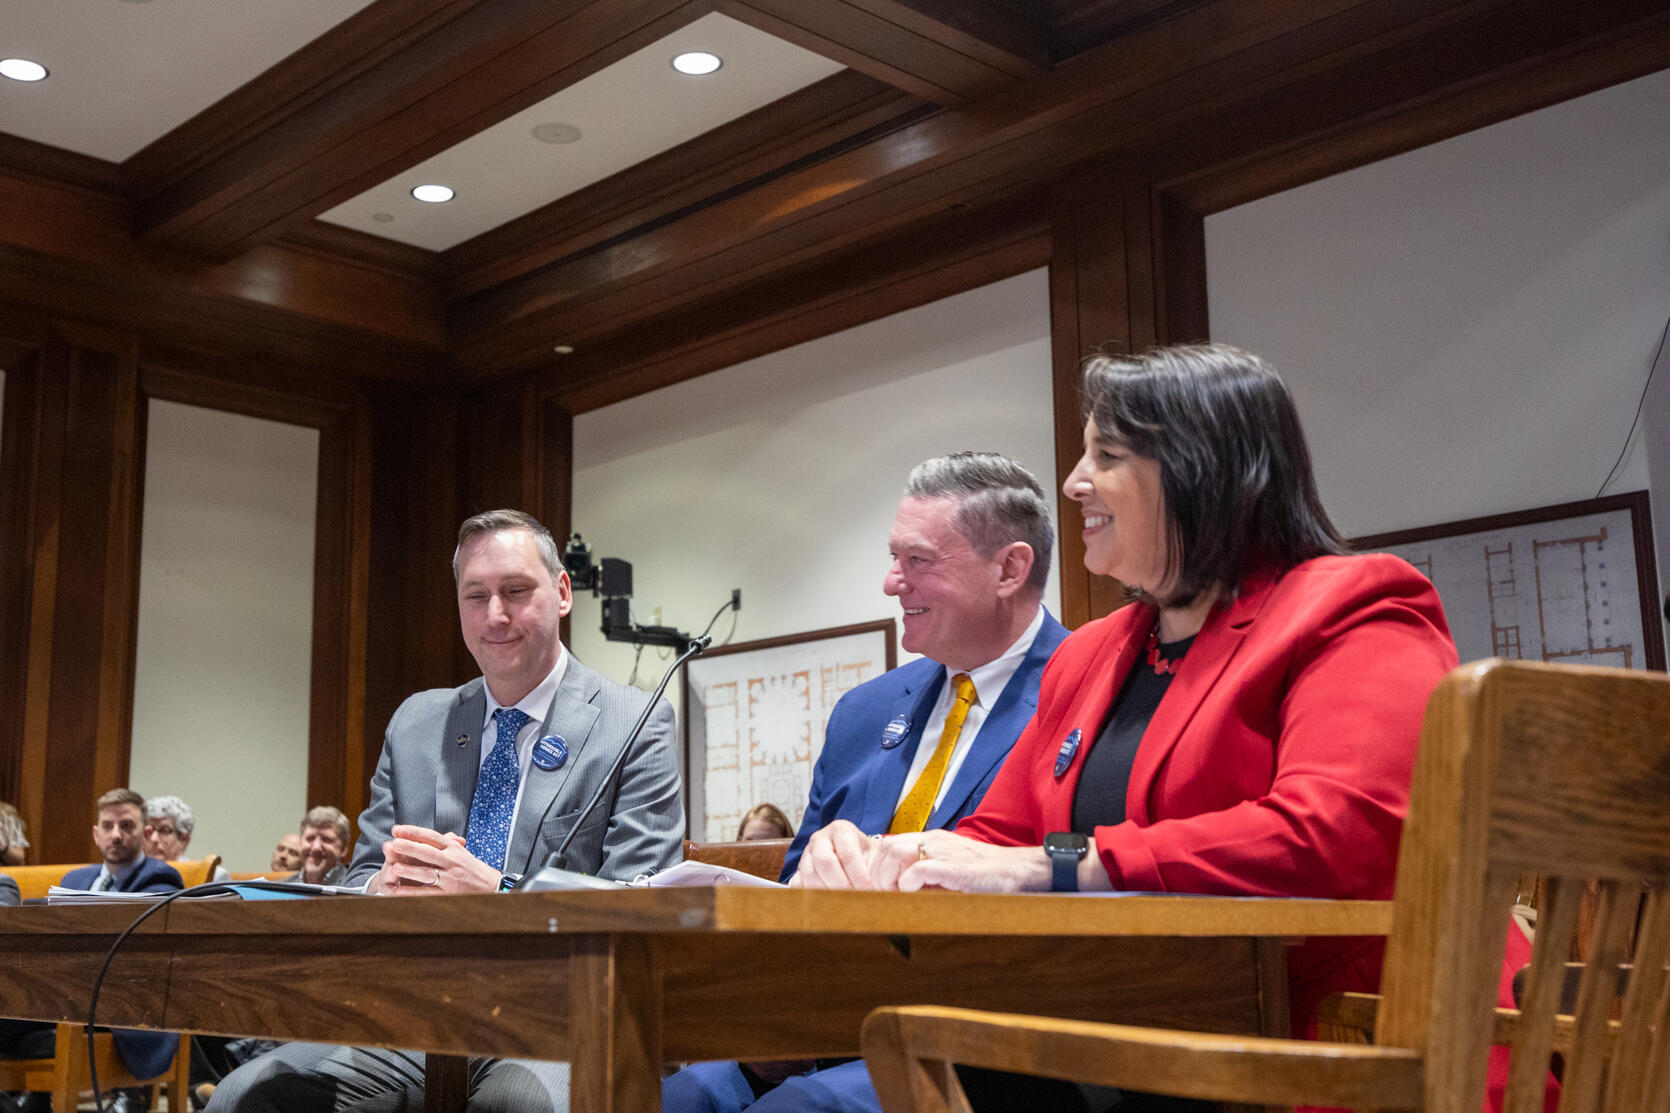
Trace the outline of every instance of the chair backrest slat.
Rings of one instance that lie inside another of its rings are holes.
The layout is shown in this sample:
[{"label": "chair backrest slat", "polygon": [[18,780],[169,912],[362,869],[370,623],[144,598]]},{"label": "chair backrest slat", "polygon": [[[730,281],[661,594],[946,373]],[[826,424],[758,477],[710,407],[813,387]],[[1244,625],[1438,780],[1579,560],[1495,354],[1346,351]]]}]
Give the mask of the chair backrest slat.
[{"label": "chair backrest slat", "polygon": [[1639,881],[1602,881],[1594,935],[1595,948],[1582,974],[1576,1007],[1573,1046],[1566,1054],[1560,1110],[1564,1113],[1596,1113],[1607,1068],[1607,1030],[1616,996],[1618,964],[1625,958],[1639,903]]},{"label": "chair backrest slat", "polygon": [[1556,877],[1548,880],[1538,914],[1532,957],[1515,1037],[1507,1091],[1504,1101],[1504,1113],[1539,1113],[1543,1109],[1546,1073],[1552,1047],[1554,1019],[1559,1008],[1570,944],[1576,928],[1584,886],[1580,881]]},{"label": "chair backrest slat", "polygon": [[1642,909],[1635,952],[1637,957],[1624,998],[1622,1014],[1623,1037],[1615,1051],[1608,1076],[1605,1109],[1610,1113],[1635,1113],[1648,1107],[1651,1097],[1644,1084],[1660,1069],[1657,1061],[1664,1055],[1667,994],[1666,955],[1670,953],[1670,893],[1660,884],[1650,888]]}]

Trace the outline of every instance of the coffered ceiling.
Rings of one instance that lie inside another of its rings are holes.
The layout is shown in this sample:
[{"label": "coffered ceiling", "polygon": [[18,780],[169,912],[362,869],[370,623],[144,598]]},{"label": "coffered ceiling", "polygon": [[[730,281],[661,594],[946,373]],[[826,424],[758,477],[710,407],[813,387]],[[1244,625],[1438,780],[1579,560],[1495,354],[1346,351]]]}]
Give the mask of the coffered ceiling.
[{"label": "coffered ceiling", "polygon": [[[432,386],[535,375],[579,409],[706,370],[713,361],[791,336],[782,323],[818,306],[828,324],[886,308],[900,274],[936,275],[916,297],[966,281],[976,255],[1000,252],[1008,268],[1039,265],[1062,183],[1089,168],[1140,184],[1197,215],[1670,65],[1670,14],[1659,0],[282,0],[5,0],[0,56],[34,57],[51,75],[37,84],[0,83],[0,301],[145,302],[131,314],[183,328],[208,308],[246,314],[251,329],[329,327]],[[694,47],[721,55],[724,67],[703,78],[673,73],[670,54]],[[454,188],[454,200],[425,206],[409,190],[429,180]],[[578,142],[541,142],[539,125],[570,125]]]}]

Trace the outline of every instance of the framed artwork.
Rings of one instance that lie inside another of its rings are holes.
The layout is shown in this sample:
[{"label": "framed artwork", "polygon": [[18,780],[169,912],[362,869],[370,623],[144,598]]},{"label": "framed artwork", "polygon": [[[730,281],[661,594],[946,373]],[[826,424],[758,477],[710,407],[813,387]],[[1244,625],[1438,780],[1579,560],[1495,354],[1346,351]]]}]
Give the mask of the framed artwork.
[{"label": "framed artwork", "polygon": [[756,804],[770,802],[781,808],[798,828],[809,793],[813,765],[821,751],[828,717],[841,694],[895,666],[896,636],[894,619],[887,619],[722,647],[690,662],[683,675],[686,811],[689,837],[699,842],[734,840],[743,817]]},{"label": "framed artwork", "polygon": [[1432,580],[1442,600],[1462,662],[1494,657],[1665,670],[1664,631],[1657,613],[1658,593],[1648,494],[1640,491],[1530,510],[1360,538],[1351,543],[1359,550],[1389,552],[1408,560]]}]

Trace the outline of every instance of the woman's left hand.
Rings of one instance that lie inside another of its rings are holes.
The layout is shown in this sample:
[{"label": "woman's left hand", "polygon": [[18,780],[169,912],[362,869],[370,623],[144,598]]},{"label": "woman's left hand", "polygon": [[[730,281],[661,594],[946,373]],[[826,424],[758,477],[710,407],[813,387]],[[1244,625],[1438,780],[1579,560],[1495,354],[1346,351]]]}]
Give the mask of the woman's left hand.
[{"label": "woman's left hand", "polygon": [[871,875],[877,889],[910,892],[927,888],[983,893],[1047,891],[1051,888],[1051,864],[1041,847],[1003,847],[972,840],[940,829],[885,837],[871,859]]}]

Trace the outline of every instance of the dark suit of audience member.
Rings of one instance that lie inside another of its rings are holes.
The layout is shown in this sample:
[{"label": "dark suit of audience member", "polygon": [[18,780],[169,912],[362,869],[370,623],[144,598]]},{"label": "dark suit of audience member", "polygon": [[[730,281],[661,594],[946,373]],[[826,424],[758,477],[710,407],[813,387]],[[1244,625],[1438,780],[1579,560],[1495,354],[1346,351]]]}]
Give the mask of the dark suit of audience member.
[{"label": "dark suit of audience member", "polygon": [[[839,819],[868,835],[951,827],[976,808],[1035,710],[1043,667],[1068,632],[1040,606],[1053,539],[1042,486],[1022,467],[995,454],[965,453],[928,461],[912,472],[889,537],[893,560],[883,587],[904,609],[904,648],[926,655],[846,692],[830,716],[800,829],[787,854],[783,878],[792,881],[812,833]],[[803,1113],[879,1113],[879,1103],[863,1060],[815,1064],[696,1063],[674,1074],[662,1086],[666,1113]],[[938,755],[953,721],[952,740],[943,760]]]}]

